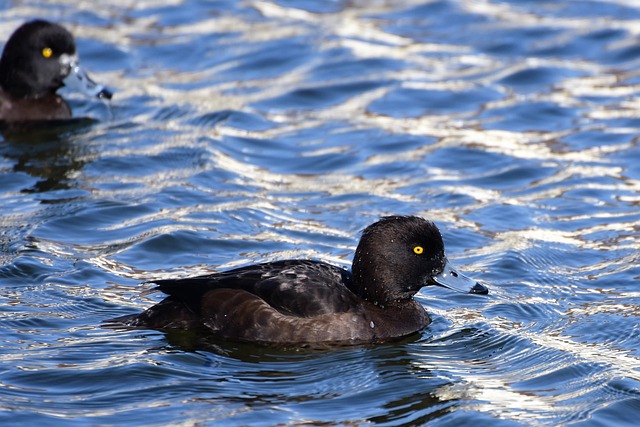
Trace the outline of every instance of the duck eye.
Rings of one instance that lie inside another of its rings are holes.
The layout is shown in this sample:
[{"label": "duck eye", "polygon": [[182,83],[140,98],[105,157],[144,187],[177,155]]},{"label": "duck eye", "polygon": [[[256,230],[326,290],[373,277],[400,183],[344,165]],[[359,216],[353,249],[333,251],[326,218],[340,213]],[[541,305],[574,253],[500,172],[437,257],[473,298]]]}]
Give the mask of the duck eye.
[{"label": "duck eye", "polygon": [[53,50],[51,48],[47,47],[45,47],[42,51],[42,56],[46,58],[50,58],[53,54]]},{"label": "duck eye", "polygon": [[413,249],[414,253],[419,255],[423,253],[424,251],[423,247],[421,246],[415,246]]}]

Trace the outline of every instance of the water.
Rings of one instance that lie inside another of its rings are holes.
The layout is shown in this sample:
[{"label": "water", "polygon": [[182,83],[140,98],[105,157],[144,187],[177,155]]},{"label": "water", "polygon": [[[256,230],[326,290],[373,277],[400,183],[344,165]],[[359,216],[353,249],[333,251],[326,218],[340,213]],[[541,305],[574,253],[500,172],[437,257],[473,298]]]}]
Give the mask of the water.
[{"label": "water", "polygon": [[[107,83],[116,93],[110,105],[67,94],[78,117],[91,118],[29,133],[5,133],[0,144],[0,310],[0,421],[1,425],[255,426],[292,425],[469,425],[511,426],[522,425],[633,426],[640,415],[639,291],[640,171],[639,44],[640,4],[620,1],[459,1],[347,2],[114,0],[97,8],[94,2],[50,1],[0,1],[0,36],[4,41],[22,21],[39,15],[64,24],[76,34],[82,63],[99,83]],[[319,259],[348,266],[361,229],[385,214],[418,214],[436,221],[443,233],[449,258],[463,271],[490,284],[489,297],[458,295],[443,289],[425,289],[417,296],[435,320],[428,328],[397,343],[325,350],[263,348],[178,333],[102,329],[102,320],[144,310],[162,297],[143,293],[147,279],[193,275],[255,262],[294,257]]]}]

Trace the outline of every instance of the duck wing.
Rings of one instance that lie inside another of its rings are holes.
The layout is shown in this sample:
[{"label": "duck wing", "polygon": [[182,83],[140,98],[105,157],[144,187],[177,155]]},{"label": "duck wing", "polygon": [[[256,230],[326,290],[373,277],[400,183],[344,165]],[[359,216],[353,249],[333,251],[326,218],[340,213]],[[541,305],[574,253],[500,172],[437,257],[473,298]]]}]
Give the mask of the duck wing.
[{"label": "duck wing", "polygon": [[361,301],[350,289],[352,277],[350,272],[342,268],[318,261],[308,260],[285,260],[253,265],[207,275],[190,278],[161,280],[153,281],[159,290],[168,295],[174,301],[180,301],[194,313],[201,313],[204,295],[211,291],[225,289],[231,291],[245,291],[258,297],[283,314],[300,317],[311,317],[323,314],[347,312],[359,306]]}]

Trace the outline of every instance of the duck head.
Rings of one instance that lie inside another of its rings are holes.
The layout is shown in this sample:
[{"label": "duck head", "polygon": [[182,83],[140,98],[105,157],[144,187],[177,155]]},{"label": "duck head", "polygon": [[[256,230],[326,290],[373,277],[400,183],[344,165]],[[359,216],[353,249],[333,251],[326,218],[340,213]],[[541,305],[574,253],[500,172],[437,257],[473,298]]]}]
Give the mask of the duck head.
[{"label": "duck head", "polygon": [[487,287],[465,276],[452,266],[446,257],[442,237],[436,225],[432,222],[416,216],[390,216],[383,218],[366,228],[356,250],[352,267],[353,279],[353,291],[374,304],[383,306],[409,300],[424,286],[435,285],[446,287],[460,292],[482,294],[488,294]]}]

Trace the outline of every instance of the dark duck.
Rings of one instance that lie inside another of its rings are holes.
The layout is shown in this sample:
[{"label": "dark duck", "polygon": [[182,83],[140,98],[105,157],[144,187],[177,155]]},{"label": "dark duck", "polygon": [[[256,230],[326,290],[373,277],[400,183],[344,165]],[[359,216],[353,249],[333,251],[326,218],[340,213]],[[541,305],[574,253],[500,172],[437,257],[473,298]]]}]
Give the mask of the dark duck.
[{"label": "dark duck", "polygon": [[84,70],[79,66],[74,39],[71,33],[61,26],[44,20],[33,20],[22,25],[13,33],[5,45],[0,60],[0,121],[10,123],[69,119],[72,115],[69,105],[56,93],[59,88],[66,85],[79,90],[90,96],[101,98],[110,99],[112,95],[110,91],[92,81]]},{"label": "dark duck", "polygon": [[253,265],[193,278],[156,280],[157,289],[169,296],[142,313],[113,319],[110,324],[138,328],[167,329],[199,329],[223,338],[264,343],[358,343],[387,341],[415,333],[430,324],[431,318],[413,296],[424,286],[437,285],[467,293],[488,294],[487,288],[457,271],[446,258],[441,234],[434,223],[415,216],[388,216],[365,228],[356,250],[351,271],[319,261],[307,260],[284,260]]}]

